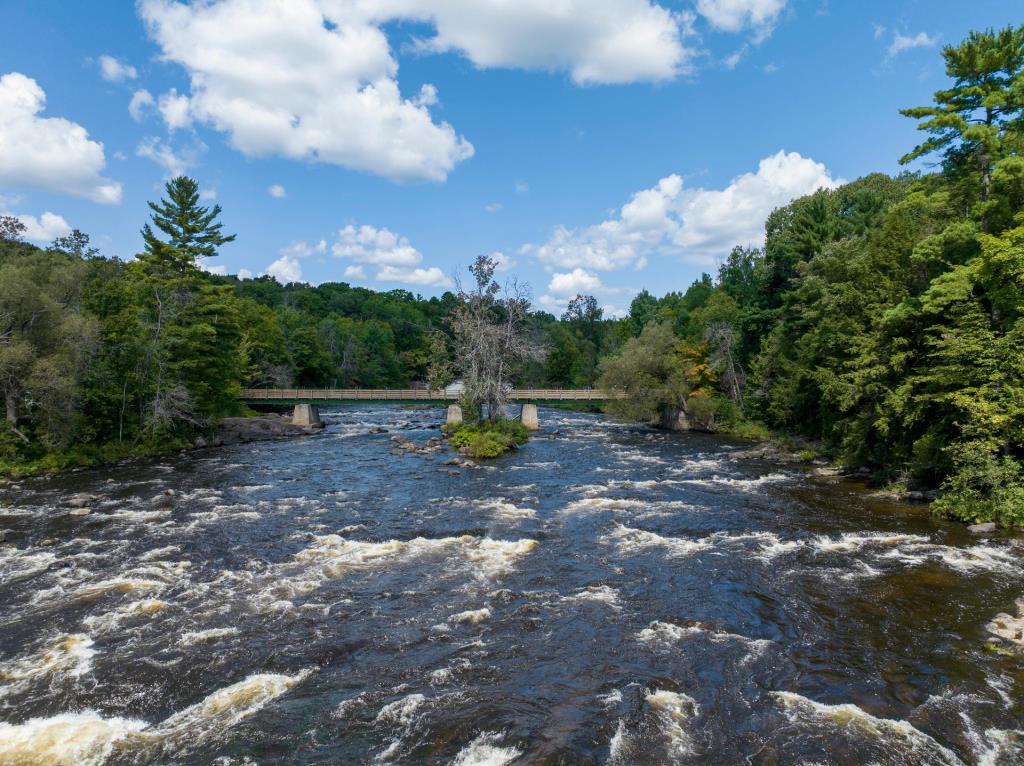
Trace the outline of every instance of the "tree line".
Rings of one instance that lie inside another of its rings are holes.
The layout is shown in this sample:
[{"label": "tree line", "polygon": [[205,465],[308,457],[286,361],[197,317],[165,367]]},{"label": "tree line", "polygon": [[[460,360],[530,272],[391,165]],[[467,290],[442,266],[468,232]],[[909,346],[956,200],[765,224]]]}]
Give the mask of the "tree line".
[{"label": "tree line", "polygon": [[662,297],[640,292],[623,319],[605,318],[594,296],[576,296],[561,317],[530,309],[518,285],[504,293],[494,280],[494,264],[478,258],[469,289],[425,299],[404,290],[377,292],[343,283],[281,284],[269,276],[247,279],[211,274],[200,268],[234,237],[221,232],[218,206],[203,207],[194,179],[174,178],[142,231],[144,250],[130,262],[104,257],[77,231],[44,249],[27,244],[17,219],[0,220],[0,390],[5,402],[0,459],[6,465],[57,465],[179,447],[239,408],[240,387],[403,387],[418,383],[438,388],[459,374],[481,402],[500,403],[504,386],[615,387],[630,395],[611,403],[612,413],[635,421],[685,417],[692,426],[746,432],[752,423],[814,439],[838,461],[871,468],[879,481],[945,490],[935,508],[966,519],[1024,519],[1024,27],[978,32],[942,50],[951,86],[935,94],[934,104],[905,110],[926,136],[901,162],[932,161],[929,172],[869,175],[834,190],[822,189],[774,211],[766,222],[766,245],[728,252],[717,271]]}]

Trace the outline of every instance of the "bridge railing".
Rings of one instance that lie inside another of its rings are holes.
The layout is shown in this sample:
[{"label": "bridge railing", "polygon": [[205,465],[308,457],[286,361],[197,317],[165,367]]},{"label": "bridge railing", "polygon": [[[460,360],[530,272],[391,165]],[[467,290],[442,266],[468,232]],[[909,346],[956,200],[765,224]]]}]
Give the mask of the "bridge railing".
[{"label": "bridge railing", "polygon": [[[302,389],[265,388],[261,389],[242,389],[241,399],[252,400],[387,401],[457,401],[462,393],[454,391],[415,389]],[[516,401],[542,400],[557,401],[561,400],[596,401],[622,397],[624,392],[593,389],[514,389],[509,392],[509,399]]]}]

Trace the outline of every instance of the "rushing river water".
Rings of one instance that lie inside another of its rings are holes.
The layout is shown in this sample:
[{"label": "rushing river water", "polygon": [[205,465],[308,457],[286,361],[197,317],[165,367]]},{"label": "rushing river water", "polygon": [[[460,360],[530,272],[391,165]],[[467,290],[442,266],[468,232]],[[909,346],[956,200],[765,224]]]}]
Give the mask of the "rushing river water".
[{"label": "rushing river water", "polygon": [[[543,432],[520,451],[478,469],[443,467],[450,452],[392,455],[391,432],[422,443],[437,433],[441,412],[381,407],[329,410],[327,431],[311,438],[201,451],[163,461],[36,479],[0,489],[0,526],[11,531],[0,558],[0,766],[152,764],[744,764],[1024,764],[1024,661],[985,650],[985,624],[1024,592],[1024,548],[1005,538],[979,539],[916,508],[876,499],[857,486],[803,467],[730,458],[740,445],[722,439],[620,426],[594,415],[541,410]],[[68,497],[83,491],[101,496],[88,516],[69,516]]]}]

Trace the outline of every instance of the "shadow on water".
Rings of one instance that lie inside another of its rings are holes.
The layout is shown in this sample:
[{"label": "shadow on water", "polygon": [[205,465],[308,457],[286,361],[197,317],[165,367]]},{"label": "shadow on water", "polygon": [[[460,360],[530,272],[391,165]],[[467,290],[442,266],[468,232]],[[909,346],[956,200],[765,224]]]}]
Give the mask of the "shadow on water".
[{"label": "shadow on water", "polygon": [[[394,455],[390,438],[395,432],[422,445],[437,432],[442,412],[379,407],[328,410],[326,432],[303,440],[252,444],[23,482],[0,490],[0,527],[10,530],[0,558],[0,764],[322,764],[333,763],[578,764],[1015,764],[1023,762],[1024,675],[1020,658],[985,650],[985,624],[998,612],[1011,610],[1024,584],[1024,550],[1006,538],[978,539],[911,506],[886,502],[851,484],[795,466],[732,459],[740,445],[716,437],[672,434],[615,424],[597,415],[542,409],[542,432],[520,451],[475,469],[441,465],[451,455],[443,451]],[[69,496],[80,491],[98,496],[89,515],[69,516]]]}]

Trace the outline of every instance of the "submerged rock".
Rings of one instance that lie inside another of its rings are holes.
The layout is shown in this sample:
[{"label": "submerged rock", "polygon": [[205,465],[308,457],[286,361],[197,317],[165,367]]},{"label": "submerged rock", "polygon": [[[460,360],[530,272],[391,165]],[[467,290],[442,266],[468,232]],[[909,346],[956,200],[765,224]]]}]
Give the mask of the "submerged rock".
[{"label": "submerged rock", "polygon": [[79,509],[84,508],[100,499],[97,495],[85,493],[80,493],[71,497],[68,502],[71,507]]},{"label": "submerged rock", "polygon": [[995,532],[997,528],[995,522],[989,522],[985,523],[981,523],[967,526],[968,531],[974,534],[990,534]]},{"label": "submerged rock", "polygon": [[1007,613],[1001,613],[995,616],[986,627],[987,631],[1002,641],[1008,643],[1017,653],[1024,653],[1024,599],[1018,599],[1016,603],[1018,615],[1014,616]]},{"label": "submerged rock", "polygon": [[219,445],[229,445],[248,442],[291,438],[313,434],[320,430],[320,426],[306,426],[296,425],[284,419],[272,415],[248,418],[242,417],[225,418],[220,421],[214,444]]}]

